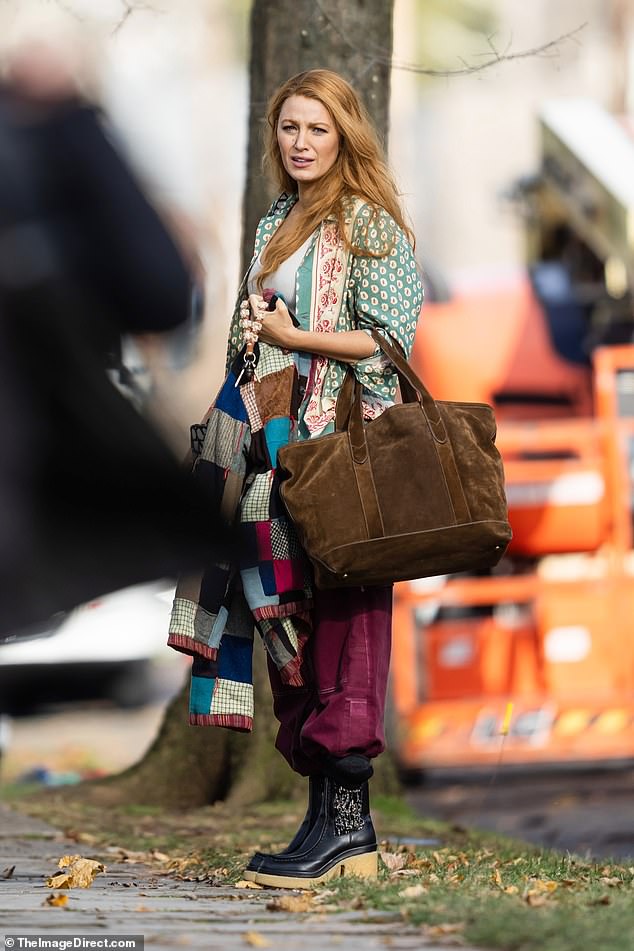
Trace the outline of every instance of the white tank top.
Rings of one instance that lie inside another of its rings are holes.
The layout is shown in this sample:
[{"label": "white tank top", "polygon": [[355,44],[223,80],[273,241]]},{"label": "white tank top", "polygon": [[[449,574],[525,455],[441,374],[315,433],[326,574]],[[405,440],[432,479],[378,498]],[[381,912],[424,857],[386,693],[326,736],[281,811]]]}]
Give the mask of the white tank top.
[{"label": "white tank top", "polygon": [[[296,279],[297,271],[314,237],[314,233],[307,238],[305,242],[284,261],[280,265],[276,271],[268,275],[265,285],[284,297],[290,312],[295,313],[297,308],[296,295]],[[248,282],[248,294],[257,293],[256,280],[262,268],[259,255],[252,267]]]}]

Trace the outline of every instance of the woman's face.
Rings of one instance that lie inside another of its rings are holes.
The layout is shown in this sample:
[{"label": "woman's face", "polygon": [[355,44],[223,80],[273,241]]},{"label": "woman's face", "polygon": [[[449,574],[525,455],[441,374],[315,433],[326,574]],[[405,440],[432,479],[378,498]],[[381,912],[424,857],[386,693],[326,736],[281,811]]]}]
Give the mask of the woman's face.
[{"label": "woman's face", "polygon": [[298,182],[300,193],[302,185],[309,185],[323,177],[334,165],[339,151],[339,136],[333,118],[328,110],[320,101],[298,95],[294,95],[286,99],[281,110],[277,126],[277,139],[284,168],[292,178]]}]

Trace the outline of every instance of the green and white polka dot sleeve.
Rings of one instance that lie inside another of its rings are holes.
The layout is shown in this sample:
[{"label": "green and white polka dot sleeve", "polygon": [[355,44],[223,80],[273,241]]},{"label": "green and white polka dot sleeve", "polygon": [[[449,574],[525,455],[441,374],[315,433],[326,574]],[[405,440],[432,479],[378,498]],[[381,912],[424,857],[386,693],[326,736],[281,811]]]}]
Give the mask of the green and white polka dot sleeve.
[{"label": "green and white polka dot sleeve", "polygon": [[[358,214],[353,235],[354,246],[368,249],[381,257],[356,254],[352,264],[349,287],[355,326],[368,331],[375,329],[396,341],[408,357],[412,349],[416,327],[423,300],[423,290],[412,248],[405,234],[392,217],[382,210],[375,217],[368,205],[364,206]],[[356,373],[361,376],[366,368],[369,373],[375,365],[374,358],[355,364]]]}]

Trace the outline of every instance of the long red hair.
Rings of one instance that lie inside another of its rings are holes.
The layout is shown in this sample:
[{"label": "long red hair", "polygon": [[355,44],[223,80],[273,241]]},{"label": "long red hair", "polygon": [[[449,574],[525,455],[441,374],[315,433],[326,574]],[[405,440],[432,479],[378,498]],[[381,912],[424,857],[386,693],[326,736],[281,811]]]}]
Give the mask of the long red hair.
[{"label": "long red hair", "polygon": [[329,111],[339,136],[339,152],[335,163],[320,181],[320,185],[296,217],[273,236],[266,246],[261,259],[262,267],[257,280],[258,288],[263,288],[267,276],[277,270],[280,264],[290,256],[327,217],[335,217],[346,245],[357,253],[375,256],[376,252],[351,245],[345,233],[344,225],[346,200],[353,196],[363,199],[374,208],[374,216],[383,208],[405,232],[413,247],[414,235],[404,219],[397,188],[370,117],[354,88],[336,72],[326,69],[314,69],[292,76],[274,93],[268,104],[264,161],[282,191],[290,194],[297,193],[297,183],[284,168],[277,140],[277,127],[283,103],[291,96],[301,96],[319,101]]}]

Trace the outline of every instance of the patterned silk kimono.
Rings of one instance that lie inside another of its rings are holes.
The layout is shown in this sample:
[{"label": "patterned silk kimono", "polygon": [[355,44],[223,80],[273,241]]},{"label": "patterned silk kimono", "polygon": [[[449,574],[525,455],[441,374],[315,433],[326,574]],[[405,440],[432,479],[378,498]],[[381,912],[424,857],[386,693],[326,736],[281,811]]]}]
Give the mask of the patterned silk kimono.
[{"label": "patterned silk kimono", "polygon": [[[230,332],[226,379],[203,426],[193,428],[198,438],[193,440],[194,474],[212,494],[226,520],[240,522],[239,553],[235,563],[208,566],[199,576],[182,578],[176,591],[168,644],[193,656],[190,723],[251,730],[253,713],[251,660],[254,626],[258,631],[284,682],[300,685],[302,650],[311,631],[311,570],[279,498],[276,465],[277,449],[293,440],[316,437],[333,429],[337,396],[348,365],[316,354],[291,352],[259,342],[256,380],[236,386],[242,365],[239,302],[245,297],[249,271],[240,286]],[[350,202],[346,222],[353,246],[373,253],[357,254],[346,249],[335,220],[325,220],[318,228],[296,273],[296,317],[302,329],[321,332],[377,329],[395,340],[409,356],[422,303],[422,289],[412,249],[405,235],[388,213],[357,200]],[[397,378],[392,365],[378,348],[372,356],[352,366],[364,389],[364,416],[375,418],[395,398]],[[298,198],[282,194],[258,226],[253,260],[249,269]]]}]

